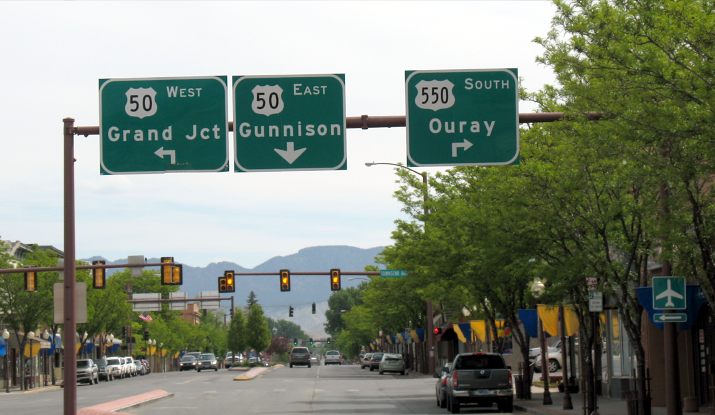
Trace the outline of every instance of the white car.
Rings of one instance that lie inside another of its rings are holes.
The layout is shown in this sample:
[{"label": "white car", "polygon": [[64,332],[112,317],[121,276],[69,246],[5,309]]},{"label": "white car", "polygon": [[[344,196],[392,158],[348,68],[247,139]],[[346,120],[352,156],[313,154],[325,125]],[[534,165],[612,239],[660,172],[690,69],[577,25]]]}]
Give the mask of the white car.
[{"label": "white car", "polygon": [[124,358],[125,362],[126,369],[129,376],[137,376],[137,370],[132,357],[128,356]]},{"label": "white car", "polygon": [[324,363],[326,366],[330,364],[335,364],[342,365],[343,361],[342,355],[341,355],[339,351],[334,350],[330,350],[325,353],[325,356]]},{"label": "white car", "polygon": [[124,377],[123,367],[119,357],[109,357],[106,359],[107,365],[107,372],[112,374],[113,378],[120,378]]}]

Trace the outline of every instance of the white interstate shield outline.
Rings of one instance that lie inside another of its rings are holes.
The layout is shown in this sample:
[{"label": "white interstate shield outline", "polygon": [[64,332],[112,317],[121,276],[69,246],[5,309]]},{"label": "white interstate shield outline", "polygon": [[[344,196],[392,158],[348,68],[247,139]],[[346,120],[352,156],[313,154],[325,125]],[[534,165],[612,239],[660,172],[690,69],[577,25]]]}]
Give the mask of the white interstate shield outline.
[{"label": "white interstate shield outline", "polygon": [[455,103],[455,99],[453,91],[454,84],[448,80],[421,80],[414,86],[417,90],[417,94],[415,98],[415,105],[420,108],[435,111],[451,108]]},{"label": "white interstate shield outline", "polygon": [[257,85],[252,89],[253,99],[251,106],[254,113],[268,116],[281,113],[284,108],[284,102],[282,98],[283,89],[279,85]]},{"label": "white interstate shield outline", "polygon": [[135,117],[141,119],[155,115],[157,111],[156,92],[153,87],[147,88],[129,88],[125,93],[127,100],[125,106],[125,111],[128,116]]}]

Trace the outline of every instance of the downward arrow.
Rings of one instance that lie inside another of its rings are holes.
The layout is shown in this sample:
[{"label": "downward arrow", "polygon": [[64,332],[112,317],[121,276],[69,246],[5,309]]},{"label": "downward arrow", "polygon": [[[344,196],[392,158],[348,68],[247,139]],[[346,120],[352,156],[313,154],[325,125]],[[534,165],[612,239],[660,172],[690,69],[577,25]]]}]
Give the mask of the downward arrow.
[{"label": "downward arrow", "polygon": [[463,142],[459,143],[452,143],[452,157],[457,157],[458,149],[461,148],[466,151],[474,145],[471,142],[464,138]]},{"label": "downward arrow", "polygon": [[165,155],[171,156],[170,157],[170,164],[175,166],[176,162],[175,150],[165,150],[161,147],[153,153],[155,154],[155,155],[163,159]]},{"label": "downward arrow", "polygon": [[278,154],[290,164],[291,164],[303,154],[306,150],[306,148],[302,148],[297,150],[294,149],[294,142],[288,142],[286,150],[281,149],[277,148],[274,149]]}]

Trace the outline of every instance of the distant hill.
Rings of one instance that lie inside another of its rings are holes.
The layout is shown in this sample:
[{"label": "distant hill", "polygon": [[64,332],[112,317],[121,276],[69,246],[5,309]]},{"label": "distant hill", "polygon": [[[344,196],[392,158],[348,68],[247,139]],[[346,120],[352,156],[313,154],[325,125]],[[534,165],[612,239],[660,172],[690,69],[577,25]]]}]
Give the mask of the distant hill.
[{"label": "distant hill", "polygon": [[[250,270],[232,262],[211,263],[204,267],[196,267],[183,263],[184,282],[181,291],[186,292],[189,297],[195,297],[202,291],[217,291],[217,277],[222,276],[225,270],[233,270],[238,273],[253,272],[273,272],[276,276],[237,276],[234,298],[235,306],[244,306],[250,291],[255,293],[267,316],[272,318],[289,320],[301,326],[304,331],[314,337],[324,337],[323,327],[327,305],[327,300],[331,294],[328,276],[291,276],[291,292],[281,292],[279,288],[278,271],[282,269],[288,269],[292,272],[327,272],[332,268],[338,268],[344,271],[363,271],[366,265],[378,265],[374,258],[383,251],[384,247],[364,249],[348,246],[318,246],[303,249],[292,255],[274,257]],[[364,280],[343,277],[342,286],[346,288],[359,285]],[[294,306],[294,318],[290,319],[288,315],[288,306]],[[107,262],[114,264],[126,263],[126,259]],[[316,303],[316,315],[311,314],[312,303]],[[159,262],[159,258],[149,258],[146,262]],[[85,260],[89,261],[103,258],[94,257]]]}]

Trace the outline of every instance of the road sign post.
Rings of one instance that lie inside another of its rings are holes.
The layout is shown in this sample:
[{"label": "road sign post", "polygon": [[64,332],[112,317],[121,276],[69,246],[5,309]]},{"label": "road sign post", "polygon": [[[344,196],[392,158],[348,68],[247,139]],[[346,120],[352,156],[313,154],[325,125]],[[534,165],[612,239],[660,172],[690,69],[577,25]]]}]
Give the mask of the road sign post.
[{"label": "road sign post", "polygon": [[517,69],[486,70],[406,71],[406,92],[407,162],[409,166],[466,165],[499,165],[512,164],[517,160],[519,152],[518,75]]},{"label": "road sign post", "polygon": [[211,77],[128,79],[108,79],[99,81],[100,109],[100,129],[101,174],[160,173],[175,171],[193,172],[200,171],[228,171],[228,159],[227,77]]},{"label": "road sign post", "polygon": [[338,170],[347,168],[344,75],[290,75],[286,76],[233,76],[235,170],[240,172],[298,170]]}]

